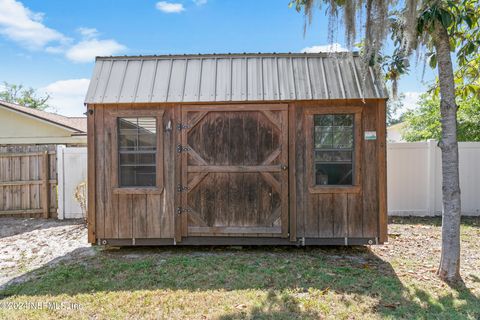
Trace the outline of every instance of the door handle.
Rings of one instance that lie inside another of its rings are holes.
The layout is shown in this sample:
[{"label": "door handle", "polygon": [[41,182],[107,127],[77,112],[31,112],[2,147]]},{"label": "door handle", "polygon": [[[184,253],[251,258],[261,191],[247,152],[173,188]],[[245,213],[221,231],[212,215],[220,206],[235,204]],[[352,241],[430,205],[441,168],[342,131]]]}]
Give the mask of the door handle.
[{"label": "door handle", "polygon": [[281,169],[285,171],[289,168],[288,167],[286,164],[282,164],[284,165],[281,165]]}]

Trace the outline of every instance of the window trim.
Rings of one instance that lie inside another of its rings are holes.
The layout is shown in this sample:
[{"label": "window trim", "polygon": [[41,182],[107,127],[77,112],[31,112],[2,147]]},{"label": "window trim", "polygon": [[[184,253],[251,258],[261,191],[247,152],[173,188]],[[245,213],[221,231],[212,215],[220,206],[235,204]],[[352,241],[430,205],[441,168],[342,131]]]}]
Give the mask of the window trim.
[{"label": "window trim", "polygon": [[[113,194],[161,194],[164,189],[164,157],[163,142],[164,138],[163,131],[163,120],[164,110],[153,109],[155,110],[128,110],[116,111],[111,113],[112,125],[112,177]],[[118,118],[122,118],[125,117],[151,117],[156,119],[156,148],[156,162],[155,166],[156,174],[156,185],[152,187],[123,187],[119,185],[119,177],[120,173],[119,162],[118,127]]]},{"label": "window trim", "polygon": [[[362,107],[352,106],[340,106],[336,107],[323,107],[309,108],[305,110],[305,132],[306,164],[306,170],[308,187],[309,193],[359,193],[361,190],[361,167],[360,167],[362,143],[361,135],[362,129]],[[353,141],[354,157],[352,162],[353,170],[353,185],[316,185],[314,176],[314,140],[313,136],[314,126],[314,115],[327,115],[330,114],[354,114],[354,137]]]}]

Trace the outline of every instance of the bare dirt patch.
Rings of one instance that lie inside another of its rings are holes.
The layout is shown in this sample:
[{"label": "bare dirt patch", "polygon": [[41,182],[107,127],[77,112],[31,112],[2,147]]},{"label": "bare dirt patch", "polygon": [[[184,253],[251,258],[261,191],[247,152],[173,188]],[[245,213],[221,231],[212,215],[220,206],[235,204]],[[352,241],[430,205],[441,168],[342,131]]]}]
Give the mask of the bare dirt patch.
[{"label": "bare dirt patch", "polygon": [[74,258],[71,253],[75,252],[77,255],[86,254],[94,251],[87,242],[87,233],[85,225],[82,220],[74,220],[66,221],[26,218],[0,218],[0,288],[12,279],[20,276],[45,265]]}]

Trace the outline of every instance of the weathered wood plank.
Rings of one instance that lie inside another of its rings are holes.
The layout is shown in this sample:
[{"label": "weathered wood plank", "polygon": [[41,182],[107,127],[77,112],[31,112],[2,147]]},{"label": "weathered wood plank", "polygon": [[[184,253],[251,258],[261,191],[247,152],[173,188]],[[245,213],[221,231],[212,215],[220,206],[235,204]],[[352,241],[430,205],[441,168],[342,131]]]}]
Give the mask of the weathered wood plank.
[{"label": "weathered wood plank", "polygon": [[97,239],[101,238],[105,238],[105,205],[106,201],[105,190],[105,180],[107,177],[105,169],[105,154],[107,146],[105,139],[105,125],[104,108],[101,104],[95,107],[95,119],[94,117],[95,125],[95,130],[94,134],[95,138],[95,180],[95,189],[96,193],[95,204],[96,227],[95,228]]},{"label": "weathered wood plank", "polygon": [[[0,186],[18,186],[37,185],[42,185],[44,184],[44,180],[43,179],[41,180],[24,180],[12,181],[0,182]],[[57,184],[57,180],[48,180],[48,183],[51,184]]]},{"label": "weathered wood plank", "polygon": [[[378,165],[377,140],[363,140],[364,149],[362,170],[363,176],[363,237],[378,237]],[[377,131],[377,104],[368,104],[364,110],[364,117],[363,122],[365,131]]]},{"label": "weathered wood plank", "polygon": [[305,119],[302,106],[296,103],[293,105],[295,116],[295,151],[294,149],[296,175],[294,179],[296,194],[295,206],[297,211],[297,236],[301,237],[305,237],[305,229],[307,218],[308,202],[307,198],[308,194],[307,190],[308,186],[308,182],[306,178],[306,159],[305,152],[306,148],[305,127]]},{"label": "weathered wood plank", "polygon": [[348,237],[348,194],[344,193],[338,194],[332,194],[333,218],[333,237]]},{"label": "weathered wood plank", "polygon": [[254,227],[248,226],[246,227],[189,227],[189,235],[193,235],[196,233],[203,233],[212,235],[213,234],[221,234],[230,233],[239,235],[239,233],[248,234],[255,233],[255,234],[259,233],[272,234],[270,233],[281,234],[281,227]]},{"label": "weathered wood plank", "polygon": [[332,194],[319,194],[315,195],[318,201],[315,210],[318,217],[318,237],[323,238],[328,238],[333,237],[334,231],[334,216],[336,212],[334,207],[333,196]]},{"label": "weathered wood plank", "polygon": [[363,195],[360,193],[357,194],[348,194],[348,210],[347,208],[348,213],[347,217],[348,221],[348,238],[358,238],[363,237]]},{"label": "weathered wood plank", "polygon": [[288,172],[289,168],[288,158],[289,160],[288,147],[288,110],[278,112],[281,123],[279,138],[278,142],[282,151],[280,158],[280,165],[282,169],[280,176],[281,192],[279,193],[281,210],[281,216],[280,220],[282,231],[282,237],[287,238],[289,235],[289,203],[288,199],[289,189],[289,176]]},{"label": "weathered wood plank", "polygon": [[119,218],[118,219],[119,229],[118,238],[133,238],[133,212],[132,203],[133,205],[132,195],[121,195],[119,197],[118,214]]},{"label": "weathered wood plank", "polygon": [[[244,213],[245,215],[246,201],[245,195],[243,192],[244,174],[240,173],[229,173],[228,176],[229,183],[228,188],[229,189],[228,196],[228,206],[229,210],[228,219],[228,226],[236,226],[243,218]],[[244,124],[244,113],[233,113],[228,114],[229,124],[229,135],[228,144],[229,164],[242,165],[244,164],[244,156],[245,148],[249,147],[245,145],[243,132]]]},{"label": "weathered wood plank", "polygon": [[161,226],[162,224],[161,219],[163,208],[162,203],[162,199],[161,195],[155,195],[149,194],[151,195],[146,195],[146,214],[147,232],[146,236],[149,238],[161,238]]},{"label": "weathered wood plank", "polygon": [[[247,166],[258,164],[259,159],[259,128],[258,126],[259,116],[258,112],[249,112],[244,114],[243,133],[245,148],[243,154],[243,164]],[[259,192],[258,187],[260,176],[256,173],[245,173],[243,176],[243,183],[242,188],[245,201],[244,207],[244,211],[238,221],[240,225],[248,225],[249,221],[252,221],[253,217],[259,217]]]},{"label": "weathered wood plank", "polygon": [[[189,157],[188,153],[182,152],[177,158],[181,164],[180,169],[179,167],[181,177],[180,178],[181,182],[177,184],[183,186],[188,186],[188,172],[185,170],[188,166]],[[180,240],[188,235],[188,217],[186,213],[179,211],[176,216],[180,222],[180,234],[177,238],[179,242]],[[188,193],[179,192],[180,204],[178,208],[182,208],[186,209],[188,206]],[[182,147],[188,145],[188,131],[184,130],[181,130],[180,139]],[[188,123],[188,112],[181,111],[181,124]]]},{"label": "weathered wood plank", "polygon": [[237,165],[233,166],[227,165],[209,165],[205,166],[188,166],[187,172],[213,172],[224,173],[247,172],[282,172],[280,165],[260,166],[243,166]]},{"label": "weathered wood plank", "polygon": [[133,238],[148,238],[147,229],[147,223],[148,225],[147,216],[147,202],[146,195],[132,195],[132,201],[133,223]]},{"label": "weathered wood plank", "polygon": [[95,243],[96,239],[96,227],[97,229],[96,220],[96,173],[97,175],[96,166],[97,161],[96,158],[96,143],[100,143],[95,140],[95,117],[94,106],[88,105],[87,128],[87,152],[88,156],[87,161],[87,167],[88,171],[87,176],[87,183],[88,185],[87,190],[88,194],[87,209],[88,238],[88,243]]},{"label": "weathered wood plank", "polygon": [[378,219],[379,226],[379,242],[382,243],[388,241],[388,222],[387,189],[387,180],[386,147],[386,102],[379,100],[377,106],[378,109],[377,120],[378,148],[378,178],[379,220]]},{"label": "weathered wood plank", "polygon": [[165,108],[162,120],[163,124],[162,130],[164,131],[162,144],[164,144],[163,148],[164,154],[162,159],[164,168],[163,172],[164,180],[164,191],[161,196],[162,200],[160,211],[160,233],[162,238],[173,238],[175,235],[175,221],[174,217],[175,213],[175,205],[181,203],[177,199],[178,196],[175,187],[181,180],[179,178],[180,171],[176,168],[181,162],[176,160],[177,155],[175,151],[177,135],[178,130],[164,130],[169,127],[173,127],[177,120],[175,112],[177,108]]},{"label": "weathered wood plank", "polygon": [[182,241],[182,217],[176,213],[176,208],[183,205],[182,194],[176,191],[176,185],[183,183],[183,164],[181,156],[176,152],[176,147],[179,143],[183,143],[182,137],[183,132],[179,130],[173,130],[174,124],[183,121],[182,115],[182,111],[179,105],[173,105],[173,108],[169,108],[170,116],[165,117],[165,121],[171,121],[172,131],[165,133],[167,145],[165,147],[168,151],[166,161],[167,168],[166,172],[169,178],[166,181],[166,192],[164,195],[167,204],[166,213],[167,214],[166,219],[171,219],[171,222],[174,241],[178,243]]},{"label": "weathered wood plank", "polygon": [[105,141],[104,148],[104,158],[105,164],[104,168],[105,176],[104,182],[105,202],[105,238],[118,238],[118,195],[112,192],[114,188],[118,186],[118,174],[117,147],[117,118],[110,113],[117,110],[116,106],[113,107],[110,107],[104,111],[104,122],[105,124],[104,129],[105,133],[104,140]]},{"label": "weathered wood plank", "polygon": [[49,215],[50,203],[50,199],[49,170],[49,159],[48,152],[45,152],[42,158],[42,174],[43,178],[42,193],[42,199],[43,217],[48,219]]},{"label": "weathered wood plank", "polygon": [[[227,166],[230,164],[229,145],[230,140],[229,133],[229,118],[227,113],[224,112],[220,113],[216,113],[217,116],[215,120],[215,160],[214,164],[220,167]],[[216,189],[215,198],[215,210],[214,214],[215,218],[215,226],[228,226],[229,218],[228,216],[229,212],[229,205],[228,201],[229,197],[229,175],[220,171],[220,172],[216,170],[215,179],[215,185]]]},{"label": "weathered wood plank", "polygon": [[290,241],[297,241],[297,210],[296,201],[297,197],[296,178],[297,174],[296,161],[296,139],[295,141],[296,127],[295,112],[296,112],[294,104],[290,104],[288,110],[288,148],[289,170],[288,184],[289,188],[288,192],[290,196],[289,199],[289,225]]},{"label": "weathered wood plank", "polygon": [[[251,216],[246,225],[252,227],[264,224],[267,219],[273,214],[272,202],[273,190],[272,186],[263,179],[263,177],[258,177],[257,189],[259,205],[258,216]],[[277,146],[273,147],[273,139],[274,134],[273,129],[274,125],[263,117],[258,117],[258,159],[256,164],[263,162],[267,159],[272,150],[276,149]],[[257,166],[259,165],[250,167],[250,169],[257,169],[251,172],[260,172],[263,166]],[[279,134],[276,131],[275,134]]]},{"label": "weathered wood plank", "polygon": [[[215,173],[211,172],[208,176],[202,183],[202,197],[205,202],[205,206],[202,211],[202,216],[205,222],[210,226],[214,226],[215,222],[215,215],[216,197],[215,195],[216,191],[215,187],[216,181]],[[215,123],[215,116],[213,113],[209,113],[205,118],[202,123],[202,127],[204,136],[208,138],[211,142],[204,141],[203,146],[204,153],[210,156],[204,159],[209,163],[214,163],[215,159],[213,157],[215,153],[217,141]]]}]

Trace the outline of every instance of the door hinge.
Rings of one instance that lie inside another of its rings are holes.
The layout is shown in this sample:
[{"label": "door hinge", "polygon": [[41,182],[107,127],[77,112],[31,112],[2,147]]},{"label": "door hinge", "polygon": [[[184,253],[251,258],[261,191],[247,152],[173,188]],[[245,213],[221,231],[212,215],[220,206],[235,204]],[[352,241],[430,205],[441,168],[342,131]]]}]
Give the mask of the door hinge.
[{"label": "door hinge", "polygon": [[186,152],[190,151],[190,148],[186,146],[178,145],[177,146],[177,153]]},{"label": "door hinge", "polygon": [[177,206],[176,213],[180,215],[180,213],[181,215],[184,211],[185,213],[190,212],[190,209],[186,208],[178,207]]},{"label": "door hinge", "polygon": [[179,131],[181,131],[183,129],[189,129],[190,127],[190,126],[185,124],[179,123],[178,122],[177,126],[176,126]]},{"label": "door hinge", "polygon": [[178,184],[177,187],[177,192],[185,192],[189,190],[190,189],[186,186],[182,186],[181,184]]}]

